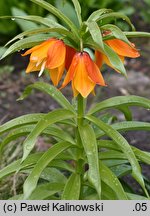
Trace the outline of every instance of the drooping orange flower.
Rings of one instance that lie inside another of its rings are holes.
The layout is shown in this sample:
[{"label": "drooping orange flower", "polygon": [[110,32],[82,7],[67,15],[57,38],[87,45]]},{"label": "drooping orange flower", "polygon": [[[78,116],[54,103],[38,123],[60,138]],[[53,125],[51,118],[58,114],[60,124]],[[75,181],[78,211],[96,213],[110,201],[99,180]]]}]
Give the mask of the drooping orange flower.
[{"label": "drooping orange flower", "polygon": [[[137,49],[136,49],[134,44],[132,42],[130,45],[119,39],[111,39],[104,42],[106,43],[106,44],[117,53],[123,63],[124,61],[124,57],[136,58],[140,56],[140,55]],[[109,60],[107,56],[102,53],[98,51],[95,51],[96,65],[97,63],[98,67],[101,67],[103,63],[105,63],[109,66],[116,70],[112,65]]]},{"label": "drooping orange flower", "polygon": [[97,66],[92,60],[87,52],[79,52],[74,55],[74,56],[71,64],[65,78],[61,88],[64,88],[71,80],[72,82],[72,87],[74,95],[75,96],[77,96],[79,93],[85,98],[93,91],[96,84],[103,86],[105,86],[106,85],[102,75]]},{"label": "drooping orange flower", "polygon": [[[46,69],[48,69],[50,76],[51,79],[54,85],[57,86],[63,74],[64,70],[66,66],[69,67],[69,63],[70,64],[73,57],[73,52],[75,55],[75,50],[72,48],[66,45],[65,45],[63,41],[55,38],[52,38],[26,51],[23,55],[24,56],[31,54],[30,57],[30,61],[26,70],[26,73],[37,71],[40,71],[39,74],[40,77],[46,67]],[[68,51],[72,53],[72,55],[68,55]]]}]

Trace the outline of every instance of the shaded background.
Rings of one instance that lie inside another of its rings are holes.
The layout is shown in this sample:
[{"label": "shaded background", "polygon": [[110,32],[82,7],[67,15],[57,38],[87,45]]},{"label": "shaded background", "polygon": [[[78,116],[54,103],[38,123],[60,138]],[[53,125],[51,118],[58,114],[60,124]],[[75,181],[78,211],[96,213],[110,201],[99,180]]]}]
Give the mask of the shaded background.
[{"label": "shaded background", "polygon": [[[48,96],[42,93],[37,91],[29,97],[23,101],[16,101],[16,100],[27,85],[39,81],[45,81],[49,83],[50,81],[49,77],[45,75],[41,78],[37,78],[37,73],[25,74],[25,69],[29,59],[21,56],[24,51],[20,51],[2,60],[0,66],[0,124],[23,114],[38,112],[47,112],[56,108],[57,104]],[[150,98],[150,74],[149,70],[150,62],[150,40],[148,39],[141,38],[132,40],[140,51],[141,55],[138,59],[126,59],[125,64],[128,75],[128,80],[111,69],[105,66],[103,68],[103,73],[108,86],[101,88],[100,87],[96,88],[96,96],[90,96],[88,100],[88,105],[90,106],[98,101],[118,95],[133,95],[133,94]],[[116,11],[122,12],[129,16],[135,26],[137,31],[150,31],[150,0],[129,0],[80,0],[81,6],[83,8],[82,15],[84,20],[95,10],[101,8],[110,8]],[[56,19],[53,15],[49,14],[43,9],[27,0],[0,0],[0,16],[7,15],[40,15],[52,19]],[[37,24],[21,20],[5,19],[0,20],[0,56],[5,51],[4,44],[21,32],[29,29],[36,28]],[[9,178],[0,183],[0,199],[6,199],[20,190],[19,184],[20,186],[25,178],[24,174],[20,176]],[[141,149],[148,151],[150,151],[150,132],[129,132],[124,135],[131,144],[137,146]],[[14,142],[7,146],[5,153],[2,158],[0,166],[3,167],[17,158],[21,157],[22,153],[22,140]],[[46,0],[61,10],[75,22],[76,22],[76,17],[72,6],[71,1],[61,0]],[[150,122],[150,111],[140,108],[133,108],[133,114],[134,120]],[[37,141],[36,150],[43,150],[48,147],[46,142],[42,137]],[[70,101],[72,98],[72,92],[70,86],[68,86],[62,91]],[[127,31],[130,30],[128,25],[121,20],[118,20],[116,24],[122,29]],[[144,165],[143,171],[150,180],[150,167]],[[119,120],[123,120],[123,115],[118,112],[110,112],[109,115],[117,115]],[[135,182],[132,182],[129,176],[131,185],[135,187],[135,191],[139,189]],[[18,184],[14,186],[14,181]]]}]

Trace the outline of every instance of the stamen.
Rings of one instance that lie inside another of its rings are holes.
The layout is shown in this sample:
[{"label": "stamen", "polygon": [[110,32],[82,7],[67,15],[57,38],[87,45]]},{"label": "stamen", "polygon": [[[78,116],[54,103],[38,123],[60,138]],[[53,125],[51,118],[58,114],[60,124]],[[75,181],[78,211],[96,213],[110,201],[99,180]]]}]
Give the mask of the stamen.
[{"label": "stamen", "polygon": [[36,67],[38,67],[42,62],[43,61],[39,61],[36,63]]},{"label": "stamen", "polygon": [[38,75],[39,78],[43,73],[45,68],[46,62],[47,61],[44,61],[41,67],[41,69]]}]

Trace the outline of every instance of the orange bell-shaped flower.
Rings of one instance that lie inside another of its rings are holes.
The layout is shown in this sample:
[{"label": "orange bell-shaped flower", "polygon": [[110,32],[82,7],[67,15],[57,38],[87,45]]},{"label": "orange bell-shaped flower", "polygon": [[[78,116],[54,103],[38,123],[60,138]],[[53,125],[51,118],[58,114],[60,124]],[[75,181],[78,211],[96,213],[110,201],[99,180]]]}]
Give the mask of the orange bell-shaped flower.
[{"label": "orange bell-shaped flower", "polygon": [[[112,49],[116,52],[122,61],[123,63],[124,61],[124,57],[136,58],[140,56],[140,55],[137,49],[136,49],[134,44],[132,42],[130,45],[119,39],[111,39],[104,42]],[[109,66],[115,69],[110,62],[107,56],[102,53],[98,51],[95,51],[95,59],[96,59],[95,61],[98,67],[101,67],[103,63],[105,63]]]},{"label": "orange bell-shaped flower", "polygon": [[[75,50],[72,48],[66,45],[65,45],[63,41],[55,38],[52,38],[26,51],[23,55],[24,56],[31,54],[30,57],[30,61],[28,66],[26,70],[27,73],[36,71],[40,71],[39,74],[40,77],[46,67],[46,69],[48,69],[50,76],[51,79],[54,85],[57,86],[63,74],[65,67],[67,66],[68,69],[69,65],[70,64],[73,57],[73,54],[75,54]],[[71,50],[72,56],[71,54],[68,58],[68,52]]]},{"label": "orange bell-shaped flower", "polygon": [[72,60],[72,62],[67,73],[61,88],[65,87],[71,80],[72,82],[72,87],[74,95],[75,96],[77,96],[79,93],[85,98],[93,91],[96,84],[103,86],[105,86],[106,85],[102,75],[97,66],[92,60],[87,52],[79,52],[75,54]]}]

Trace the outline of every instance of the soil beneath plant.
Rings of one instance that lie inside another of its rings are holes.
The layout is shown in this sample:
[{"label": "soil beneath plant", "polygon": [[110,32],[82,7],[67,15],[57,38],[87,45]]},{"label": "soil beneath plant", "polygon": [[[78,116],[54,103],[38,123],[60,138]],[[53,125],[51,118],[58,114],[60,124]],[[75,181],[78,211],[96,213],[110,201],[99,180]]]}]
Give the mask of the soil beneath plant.
[{"label": "soil beneath plant", "polygon": [[[1,124],[9,120],[24,114],[33,113],[45,113],[50,111],[58,107],[58,105],[53,99],[41,92],[36,91],[26,99],[22,101],[16,101],[19,97],[23,91],[26,86],[37,81],[45,81],[49,83],[49,77],[43,76],[42,78],[38,78],[37,73],[33,73],[26,75],[24,69],[27,65],[28,59],[20,56],[20,52],[12,56],[11,63],[14,67],[13,72],[5,72],[0,74],[0,124]],[[88,100],[88,105],[90,105],[97,102],[113,96],[124,95],[137,95],[145,97],[150,99],[150,62],[149,57],[150,53],[149,51],[150,41],[146,40],[139,41],[141,51],[141,57],[137,59],[127,59],[125,63],[128,75],[128,79],[115,72],[108,68],[104,68],[104,77],[109,86],[102,88],[100,87],[96,88],[96,96],[90,96]],[[131,145],[136,146],[141,149],[150,152],[150,132],[142,131],[133,131],[124,134],[127,139]],[[143,108],[132,108],[133,114],[133,119],[137,121],[141,121],[150,122],[150,111]],[[63,91],[64,95],[71,101],[72,95],[71,88],[68,85]],[[144,174],[150,179],[150,166],[144,165],[146,166],[142,166]],[[117,111],[118,120],[123,120],[123,115]]]}]

